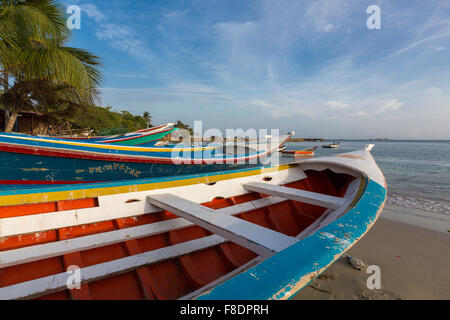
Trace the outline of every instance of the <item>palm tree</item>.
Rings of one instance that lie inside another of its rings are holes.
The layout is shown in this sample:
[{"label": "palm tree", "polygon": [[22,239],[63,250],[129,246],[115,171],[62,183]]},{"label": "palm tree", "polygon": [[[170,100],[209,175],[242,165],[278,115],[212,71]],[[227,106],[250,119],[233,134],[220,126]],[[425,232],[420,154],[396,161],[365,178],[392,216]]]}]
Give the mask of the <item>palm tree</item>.
[{"label": "palm tree", "polygon": [[147,128],[150,128],[151,124],[151,120],[152,118],[149,112],[144,112],[143,114],[143,118],[146,122],[147,124]]},{"label": "palm tree", "polygon": [[189,131],[189,132],[192,136],[194,134],[193,130],[189,125],[185,124],[180,120],[179,119],[175,125],[176,128],[183,129]]},{"label": "palm tree", "polygon": [[[62,99],[73,105],[93,104],[98,94],[96,88],[101,83],[102,77],[99,69],[100,59],[96,56],[84,50],[65,46],[70,36],[70,31],[65,24],[64,11],[52,0],[0,0],[0,66],[14,81],[13,86],[6,85],[5,92],[0,100],[11,110],[11,115],[5,129],[7,132],[11,130],[21,110],[35,107],[35,101],[32,97],[45,87],[49,88],[53,86],[59,88],[64,87]],[[46,82],[45,86],[39,85],[40,81]]]}]

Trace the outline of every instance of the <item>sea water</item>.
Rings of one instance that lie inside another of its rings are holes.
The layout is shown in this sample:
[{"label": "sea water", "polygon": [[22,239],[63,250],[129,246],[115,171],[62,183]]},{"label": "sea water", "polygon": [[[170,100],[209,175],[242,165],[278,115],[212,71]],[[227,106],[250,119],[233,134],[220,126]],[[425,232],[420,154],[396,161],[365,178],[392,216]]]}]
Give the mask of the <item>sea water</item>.
[{"label": "sea water", "polygon": [[[342,146],[338,149],[325,149],[321,147],[316,151],[316,157],[332,155],[361,149],[368,144],[375,144],[372,154],[386,177],[388,188],[388,203],[407,207],[411,207],[450,215],[450,141],[396,141],[392,140],[382,141],[358,140],[344,140]],[[288,149],[304,149],[331,143],[311,142],[290,142]]]}]

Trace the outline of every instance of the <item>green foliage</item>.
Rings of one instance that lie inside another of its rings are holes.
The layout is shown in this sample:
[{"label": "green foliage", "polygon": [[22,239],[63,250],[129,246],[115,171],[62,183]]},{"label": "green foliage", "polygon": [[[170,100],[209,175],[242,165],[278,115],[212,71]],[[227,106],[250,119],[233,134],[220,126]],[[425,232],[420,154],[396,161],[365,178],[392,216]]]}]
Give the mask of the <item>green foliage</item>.
[{"label": "green foliage", "polygon": [[18,0],[14,1],[0,0],[0,66],[15,78],[16,82],[35,80],[46,80],[69,85],[75,89],[79,100],[86,102],[92,101],[96,94],[91,90],[101,83],[100,59],[85,50],[65,46],[71,32],[65,24],[65,14],[61,7],[53,0]]},{"label": "green foliage", "polygon": [[[40,112],[45,114],[49,124],[61,124],[68,121],[74,129],[90,128],[98,132],[110,128],[118,128],[125,131],[131,131],[151,127],[151,116],[147,111],[141,116],[136,116],[126,111],[118,112],[109,107],[104,108],[95,106],[95,101],[98,96],[97,87],[102,83],[101,64],[101,59],[85,50],[66,46],[71,33],[65,23],[65,13],[55,0],[0,0],[0,70],[4,70],[5,74],[14,83],[6,85],[7,90],[0,92],[0,104],[7,108],[12,112],[5,131],[11,131],[20,111],[27,110]],[[179,121],[180,128],[186,129],[192,132],[191,128]]]},{"label": "green foliage", "polygon": [[66,46],[71,33],[65,23],[65,14],[61,7],[53,0],[0,0],[0,69],[15,82],[0,96],[0,100],[12,113],[4,131],[10,131],[21,110],[43,111],[57,117],[61,113],[67,113],[72,109],[94,104],[98,94],[97,87],[102,83],[101,65],[100,58],[82,49],[74,48]]},{"label": "green foliage", "polygon": [[178,120],[176,124],[175,125],[176,128],[188,130],[192,137],[194,134],[193,129],[188,125],[183,123],[181,120]]},{"label": "green foliage", "polygon": [[112,107],[106,107],[106,108],[95,106],[89,106],[82,110],[80,109],[76,110],[75,114],[70,117],[65,118],[65,120],[69,121],[74,129],[80,129],[89,128],[94,130],[98,134],[115,134],[117,133],[135,131],[141,129],[147,128],[147,120],[142,116],[134,115],[127,111],[118,112],[116,111],[112,111]]}]

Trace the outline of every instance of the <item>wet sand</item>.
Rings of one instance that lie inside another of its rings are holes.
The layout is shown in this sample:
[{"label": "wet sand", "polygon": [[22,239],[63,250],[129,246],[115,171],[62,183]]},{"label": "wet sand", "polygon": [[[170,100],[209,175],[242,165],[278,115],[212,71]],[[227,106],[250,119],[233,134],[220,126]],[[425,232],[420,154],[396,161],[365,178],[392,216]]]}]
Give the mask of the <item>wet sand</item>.
[{"label": "wet sand", "polygon": [[[361,271],[357,270],[342,257],[318,278],[296,296],[294,300],[327,299],[355,299],[359,300],[372,299],[450,299],[450,216],[420,210],[387,205],[382,216],[368,234],[347,253],[353,257],[362,260],[367,267]],[[366,282],[370,275],[366,273],[366,269],[369,265],[376,265],[380,267],[381,273],[381,290],[371,290],[367,288]]]}]

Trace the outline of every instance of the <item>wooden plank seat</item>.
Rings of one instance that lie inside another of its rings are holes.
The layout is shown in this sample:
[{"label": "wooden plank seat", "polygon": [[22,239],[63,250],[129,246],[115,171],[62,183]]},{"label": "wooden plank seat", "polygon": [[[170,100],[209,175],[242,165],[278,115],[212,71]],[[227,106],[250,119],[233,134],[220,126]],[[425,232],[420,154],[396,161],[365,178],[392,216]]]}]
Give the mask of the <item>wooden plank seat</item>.
[{"label": "wooden plank seat", "polygon": [[280,186],[268,184],[269,183],[253,182],[255,183],[247,183],[242,186],[249,191],[275,196],[295,201],[302,202],[319,206],[327,208],[336,209],[340,207],[345,203],[345,199],[341,198],[318,193],[301,190]]},{"label": "wooden plank seat", "polygon": [[257,253],[262,256],[269,256],[283,250],[297,242],[295,238],[287,236],[281,233],[277,232],[229,215],[222,215],[209,208],[205,207],[171,194],[159,194],[147,197],[149,203],[164,209],[184,218],[208,230]]}]

